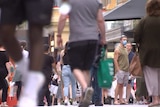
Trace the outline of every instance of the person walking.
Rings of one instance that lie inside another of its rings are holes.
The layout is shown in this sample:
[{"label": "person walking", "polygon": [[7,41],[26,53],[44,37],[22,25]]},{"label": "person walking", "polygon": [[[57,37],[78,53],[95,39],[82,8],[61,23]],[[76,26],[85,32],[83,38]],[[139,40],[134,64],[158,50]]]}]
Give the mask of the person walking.
[{"label": "person walking", "polygon": [[[41,87],[43,84],[44,80],[44,76],[41,71],[43,63],[43,40],[42,36],[43,32],[43,27],[46,25],[50,24],[51,17],[53,5],[53,0],[13,0],[15,1],[9,0],[0,0],[0,8],[1,12],[0,19],[0,40],[1,40],[9,55],[17,64],[17,70],[22,71],[25,79],[25,80],[23,92],[22,91],[18,105],[20,107],[35,107],[37,104],[37,98],[38,92]],[[29,63],[25,62],[25,60],[22,54],[21,48],[15,36],[16,26],[27,20],[28,22],[29,28],[28,33],[29,39],[28,37],[29,43],[29,53],[30,53],[29,57],[30,61]]]},{"label": "person walking", "polygon": [[[15,83],[14,87],[15,85],[17,91],[16,93],[18,95],[16,96],[18,101],[19,101],[20,96],[23,84],[22,86],[23,82],[22,84],[22,76],[23,73],[20,71],[16,69],[15,70],[14,76],[12,82],[16,82]],[[29,52],[26,50],[27,46],[27,42],[23,40],[21,41],[19,41],[19,43],[21,48],[22,54],[23,56],[25,61],[28,62],[29,58]],[[18,65],[15,65],[16,68]],[[23,77],[24,76],[26,75],[23,75]]]},{"label": "person walking", "polygon": [[[120,39],[120,42],[119,47],[118,45],[114,52],[114,60],[116,75],[117,80],[117,84],[115,92],[114,104],[125,104],[125,102],[122,97],[123,93],[123,87],[127,85],[128,84],[129,72],[128,73],[129,66],[128,53],[125,47],[125,46],[127,43],[127,37],[123,35],[122,36]],[[118,99],[118,94],[119,96],[119,102]]]},{"label": "person walking", "polygon": [[68,43],[66,43],[65,48],[61,53],[60,57],[61,56],[60,60],[61,58],[62,72],[62,78],[64,86],[64,90],[63,88],[64,94],[64,104],[66,105],[70,105],[69,98],[69,94],[68,96],[69,92],[69,89],[70,83],[72,87],[71,91],[72,89],[72,95],[73,105],[77,105],[76,100],[76,80],[73,74],[72,73],[71,68],[69,64],[69,59],[67,51],[68,45]]},{"label": "person walking", "polygon": [[6,51],[1,43],[0,44],[0,89],[2,89],[2,100],[1,105],[2,107],[7,106],[8,106],[7,103],[8,88],[8,83],[6,79],[6,78],[8,74],[7,66],[6,66],[8,62],[9,64],[9,57]]},{"label": "person walking", "polygon": [[68,50],[67,50],[69,57],[71,69],[76,78],[82,87],[83,93],[83,98],[79,106],[80,107],[88,107],[90,104],[91,99],[93,91],[92,87],[88,87],[89,85],[90,79],[90,75],[89,71],[92,65],[95,55],[97,43],[99,38],[98,36],[100,30],[101,38],[101,43],[103,46],[106,42],[105,34],[105,30],[104,19],[102,13],[102,4],[98,1],[100,0],[68,0],[69,5],[70,3],[71,9],[67,14],[65,12],[61,14],[59,19],[58,26],[57,42],[57,46],[61,46],[62,44],[62,35],[61,35],[65,25],[67,18],[69,18],[70,35],[69,38]]},{"label": "person walking", "polygon": [[38,105],[40,106],[44,106],[44,102],[42,101],[44,101],[44,97],[46,97],[48,106],[51,106],[51,100],[49,88],[50,83],[51,83],[53,71],[53,68],[56,68],[55,63],[55,62],[52,56],[50,56],[48,52],[49,52],[49,46],[48,44],[44,44],[44,61],[42,69],[42,71],[45,76],[45,82],[39,93],[39,98],[38,96],[39,100]]},{"label": "person walking", "polygon": [[149,96],[153,96],[152,97],[153,102],[148,106],[160,105],[160,84],[159,86],[160,80],[160,46],[160,41],[159,43],[160,38],[159,33],[160,35],[160,29],[159,31],[160,25],[160,0],[148,0],[146,6],[146,16],[142,19],[141,20],[135,29],[134,35],[134,39],[138,46],[139,50],[139,54],[142,67],[146,84]]}]

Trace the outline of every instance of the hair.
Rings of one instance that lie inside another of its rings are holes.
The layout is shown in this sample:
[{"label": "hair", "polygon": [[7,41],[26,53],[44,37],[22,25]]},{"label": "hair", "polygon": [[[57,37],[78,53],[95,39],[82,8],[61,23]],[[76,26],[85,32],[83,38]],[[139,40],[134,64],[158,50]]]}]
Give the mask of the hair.
[{"label": "hair", "polygon": [[122,35],[120,39],[121,40],[124,38],[128,38],[126,37],[128,36]]},{"label": "hair", "polygon": [[160,0],[148,0],[147,4],[146,5],[146,11],[148,16],[157,16],[155,17],[160,16]]},{"label": "hair", "polygon": [[64,49],[64,53],[67,53],[68,45],[70,43],[66,42]]},{"label": "hair", "polygon": [[127,44],[130,44],[132,47],[132,42],[128,41]]},{"label": "hair", "polygon": [[25,49],[27,45],[27,42],[24,40],[23,40],[18,43],[20,43],[20,47],[21,46]]},{"label": "hair", "polygon": [[49,45],[48,44],[44,44],[43,46],[44,48],[44,52],[48,52],[49,48]]},{"label": "hair", "polygon": [[132,44],[132,42],[130,41],[126,42],[129,44]]}]

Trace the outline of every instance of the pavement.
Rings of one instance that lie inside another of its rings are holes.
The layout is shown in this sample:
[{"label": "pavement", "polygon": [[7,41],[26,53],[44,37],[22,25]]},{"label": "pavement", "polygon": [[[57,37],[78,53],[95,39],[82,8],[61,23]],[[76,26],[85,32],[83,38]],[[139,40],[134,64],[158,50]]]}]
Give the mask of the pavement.
[{"label": "pavement", "polygon": [[[103,107],[148,107],[148,105],[105,105]],[[65,105],[55,105],[54,107],[78,107],[78,106],[72,106],[72,105],[65,106]],[[102,107],[102,106],[94,106],[94,105],[91,105],[89,107]],[[52,107],[53,107],[53,106]]]}]

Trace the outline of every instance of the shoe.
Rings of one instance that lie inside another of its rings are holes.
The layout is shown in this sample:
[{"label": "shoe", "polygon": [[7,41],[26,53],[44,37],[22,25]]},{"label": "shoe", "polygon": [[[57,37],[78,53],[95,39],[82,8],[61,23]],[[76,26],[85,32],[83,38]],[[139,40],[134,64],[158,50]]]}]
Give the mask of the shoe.
[{"label": "shoe", "polygon": [[0,107],[9,107],[6,102],[2,102],[4,103],[1,103]]},{"label": "shoe", "polygon": [[154,103],[156,104],[152,103],[147,106],[149,107],[160,107],[160,103]]},{"label": "shoe", "polygon": [[121,100],[118,102],[122,105],[129,104],[123,100]]},{"label": "shoe", "polygon": [[120,105],[120,103],[116,100],[115,102],[114,100],[114,105]]},{"label": "shoe", "polygon": [[59,105],[61,105],[61,103],[56,104]]},{"label": "shoe", "polygon": [[104,104],[111,104],[111,102],[112,98],[110,97],[108,97],[104,99]]},{"label": "shoe", "polygon": [[95,106],[102,106],[104,105],[100,102],[95,102]]},{"label": "shoe", "polygon": [[75,106],[79,105],[78,104],[77,101],[73,101],[72,105]]},{"label": "shoe", "polygon": [[79,105],[79,107],[89,107],[90,103],[91,104],[90,100],[91,102],[93,92],[93,88],[92,87],[88,87],[85,92],[85,93],[84,97],[82,101]]},{"label": "shoe", "polygon": [[70,102],[67,100],[65,100],[64,103],[64,105],[68,106],[69,104],[70,106]]},{"label": "shoe", "polygon": [[18,107],[36,107],[37,105],[37,99],[38,93],[44,82],[44,78],[45,79],[43,74],[39,72],[29,72],[27,76],[27,79],[24,84],[24,88],[21,94],[20,99],[18,103]]}]

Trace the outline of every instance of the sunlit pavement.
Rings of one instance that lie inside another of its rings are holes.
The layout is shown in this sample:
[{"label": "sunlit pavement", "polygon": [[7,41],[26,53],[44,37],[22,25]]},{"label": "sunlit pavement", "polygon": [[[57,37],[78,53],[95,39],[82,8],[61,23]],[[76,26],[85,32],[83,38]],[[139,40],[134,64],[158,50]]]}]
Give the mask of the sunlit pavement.
[{"label": "sunlit pavement", "polygon": [[[148,105],[104,105],[103,107],[148,107]],[[65,107],[67,106],[63,105],[56,105],[54,106],[51,107]],[[101,107],[103,106],[97,106],[91,105],[88,107]],[[68,106],[67,107],[78,107],[79,106],[75,106],[70,105]]]}]

